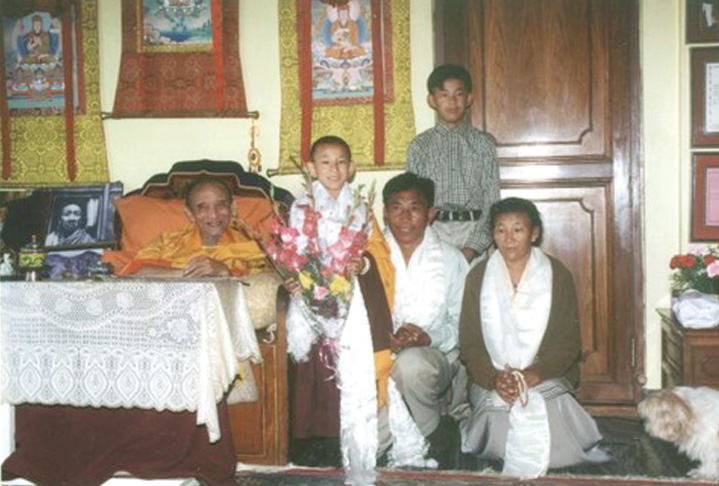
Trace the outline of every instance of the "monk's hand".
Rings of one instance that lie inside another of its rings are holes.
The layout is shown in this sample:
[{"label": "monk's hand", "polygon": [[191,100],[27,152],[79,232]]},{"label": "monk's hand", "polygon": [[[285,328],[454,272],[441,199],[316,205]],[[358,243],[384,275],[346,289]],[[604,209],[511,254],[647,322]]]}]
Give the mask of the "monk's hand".
[{"label": "monk's hand", "polygon": [[289,278],[284,281],[282,285],[286,289],[288,293],[294,297],[299,297],[302,292],[302,287],[299,281],[295,278]]},{"label": "monk's hand", "polygon": [[499,372],[499,373],[495,378],[494,383],[495,389],[502,399],[511,406],[517,399],[519,395],[519,386],[516,378],[513,374],[511,369],[507,368]]},{"label": "monk's hand", "polygon": [[189,261],[183,270],[183,277],[195,278],[196,277],[221,276],[230,276],[231,273],[228,267],[224,264],[216,260],[214,260],[206,256],[198,256]]}]

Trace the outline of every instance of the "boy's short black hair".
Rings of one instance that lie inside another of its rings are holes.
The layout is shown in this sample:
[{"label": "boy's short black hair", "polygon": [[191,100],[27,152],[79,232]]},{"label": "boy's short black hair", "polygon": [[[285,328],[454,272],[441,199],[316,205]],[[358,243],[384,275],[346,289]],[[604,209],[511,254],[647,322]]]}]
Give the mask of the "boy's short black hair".
[{"label": "boy's short black hair", "polygon": [[455,79],[462,81],[462,82],[467,93],[472,92],[472,83],[470,73],[463,67],[458,65],[448,64],[444,64],[435,68],[428,77],[427,84],[428,93],[432,94],[435,89],[442,89],[446,80]]},{"label": "boy's short black hair", "polygon": [[383,201],[384,205],[388,204],[392,195],[401,192],[416,190],[422,197],[426,203],[428,208],[434,207],[434,197],[435,191],[434,182],[430,179],[424,178],[410,172],[405,172],[394,177],[387,182],[383,189]]},{"label": "boy's short black hair", "polygon": [[334,145],[339,146],[345,150],[347,155],[348,160],[352,160],[352,155],[351,150],[348,143],[342,138],[338,136],[334,135],[327,135],[319,138],[312,144],[309,156],[312,161],[318,148],[323,145]]},{"label": "boy's short black hair", "polygon": [[528,216],[532,229],[538,228],[538,238],[532,244],[535,246],[540,246],[543,239],[543,225],[541,216],[535,204],[531,201],[526,199],[514,197],[509,197],[496,202],[490,207],[490,227],[493,232],[498,216],[502,214],[513,213],[523,213]]},{"label": "boy's short black hair", "polygon": [[185,188],[185,204],[188,209],[191,209],[191,198],[193,193],[199,186],[206,185],[214,185],[220,188],[226,195],[231,203],[232,199],[232,191],[228,185],[220,178],[209,175],[202,175],[192,180]]}]

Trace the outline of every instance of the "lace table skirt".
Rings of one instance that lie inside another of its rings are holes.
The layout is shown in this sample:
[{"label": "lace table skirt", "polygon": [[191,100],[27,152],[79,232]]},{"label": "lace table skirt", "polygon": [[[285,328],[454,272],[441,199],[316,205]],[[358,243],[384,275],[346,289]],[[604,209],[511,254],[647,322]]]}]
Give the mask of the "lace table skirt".
[{"label": "lace table skirt", "polygon": [[245,382],[254,386],[247,360],[260,361],[260,352],[247,310],[241,283],[235,280],[209,281],[154,281],[120,279],[100,282],[3,282],[0,287],[0,392],[3,402],[15,405],[25,403],[180,411],[197,411],[197,424],[206,424],[211,443],[220,437],[216,405],[242,368]]}]

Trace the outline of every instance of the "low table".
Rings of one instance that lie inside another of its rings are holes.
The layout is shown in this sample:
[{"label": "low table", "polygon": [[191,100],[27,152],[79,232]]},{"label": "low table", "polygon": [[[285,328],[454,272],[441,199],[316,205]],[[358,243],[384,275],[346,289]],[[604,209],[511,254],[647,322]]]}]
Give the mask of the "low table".
[{"label": "low table", "polygon": [[662,320],[662,387],[667,388],[681,385],[688,386],[707,386],[715,388],[719,387],[719,327],[707,329],[691,329],[685,328],[678,322],[670,309],[663,308],[657,310]]},{"label": "low table", "polygon": [[[98,426],[110,420],[142,425],[137,441],[164,435],[160,430],[146,436],[154,421],[166,429],[189,429],[166,431],[168,460],[180,466],[176,451],[184,445],[193,465],[177,468],[177,475],[168,464],[162,464],[162,455],[151,457],[159,476],[153,476],[153,468],[141,464],[148,451],[143,451],[136,464],[117,464],[117,457],[133,458],[126,450],[136,445],[124,434],[116,452],[102,451],[108,458],[107,465],[100,464],[90,483],[72,477],[73,471],[64,471],[61,478],[49,478],[51,483],[93,484],[120,469],[144,477],[194,476],[199,467],[195,462],[207,459],[222,466],[210,468],[203,478],[215,483],[235,462],[223,396],[239,372],[243,378],[246,399],[253,399],[254,384],[248,361],[260,361],[260,353],[247,310],[241,282],[233,279],[190,281],[152,281],[137,279],[112,279],[100,282],[3,282],[0,286],[0,390],[3,402],[17,406],[17,449],[2,466],[6,472],[31,479],[45,451],[39,451],[41,427],[33,426],[40,419],[55,431],[49,435],[54,448],[61,447],[63,438],[73,441],[83,440],[63,430],[71,425],[68,421],[97,422]],[[98,438],[91,427],[85,427],[86,440],[112,448],[125,428],[115,429]],[[87,451],[93,458],[101,453],[96,449]],[[30,452],[20,440],[33,443]],[[77,446],[68,443],[69,451],[75,451]],[[49,477],[41,477],[40,483],[47,482]]]}]

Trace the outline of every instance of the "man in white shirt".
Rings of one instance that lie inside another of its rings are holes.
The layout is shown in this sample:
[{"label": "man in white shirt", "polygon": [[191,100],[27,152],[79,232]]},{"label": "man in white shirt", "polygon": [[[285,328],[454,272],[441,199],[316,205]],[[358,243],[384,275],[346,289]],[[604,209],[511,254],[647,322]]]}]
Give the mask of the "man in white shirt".
[{"label": "man in white shirt", "polygon": [[447,446],[447,436],[439,425],[445,397],[460,366],[458,359],[458,324],[465,276],[468,270],[468,263],[460,251],[439,239],[430,225],[434,215],[434,182],[411,173],[405,173],[392,178],[385,186],[383,192],[385,231],[395,269],[395,291],[392,315],[394,333],[391,339],[391,348],[396,355],[391,375],[409,408],[415,422],[430,444],[430,455],[437,457]]}]

